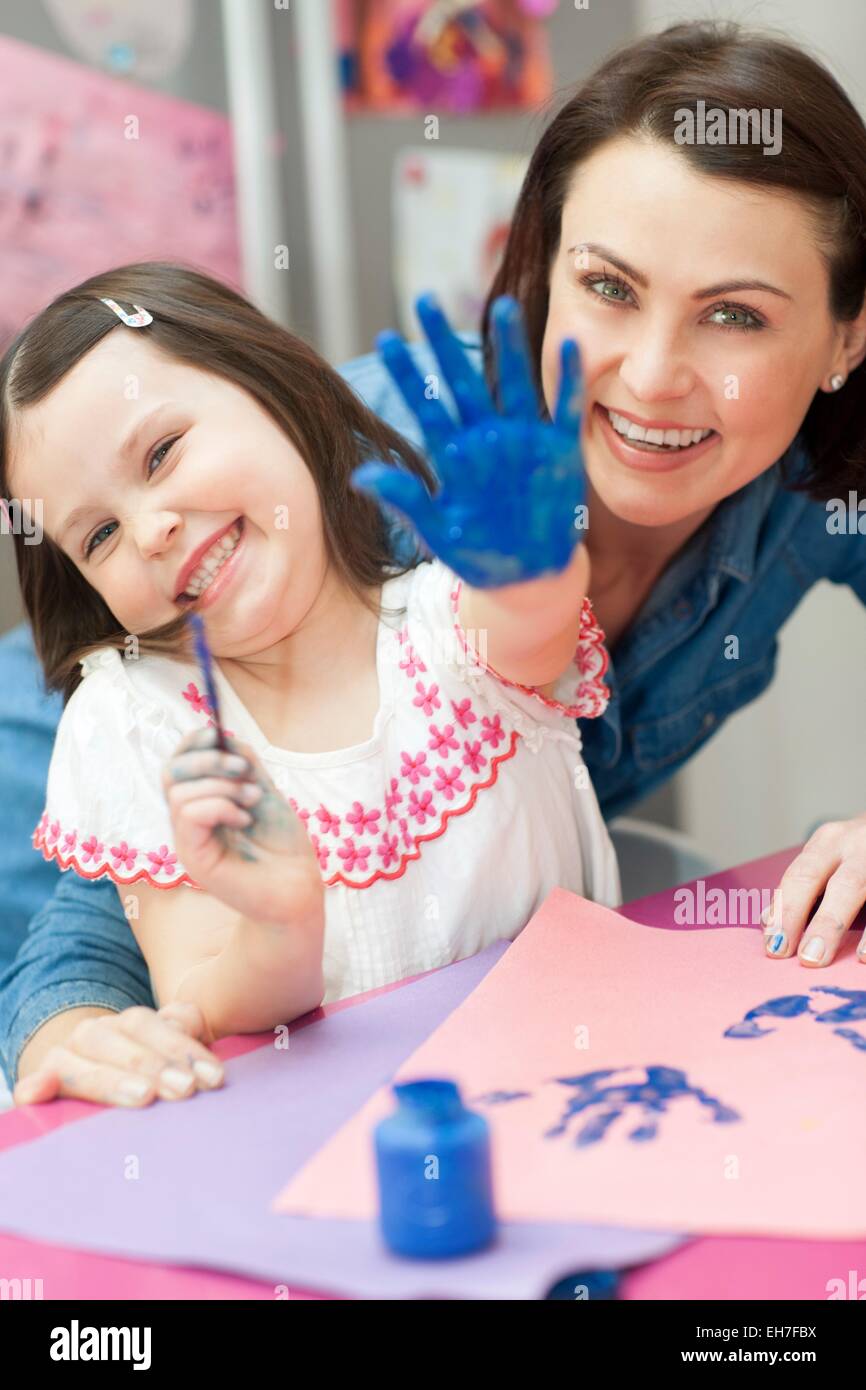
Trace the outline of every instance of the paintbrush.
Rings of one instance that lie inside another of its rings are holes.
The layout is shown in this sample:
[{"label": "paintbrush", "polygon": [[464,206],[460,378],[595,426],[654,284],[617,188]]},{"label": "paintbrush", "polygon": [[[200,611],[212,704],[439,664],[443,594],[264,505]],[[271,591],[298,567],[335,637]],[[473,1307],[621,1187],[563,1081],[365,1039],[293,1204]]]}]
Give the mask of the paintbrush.
[{"label": "paintbrush", "polygon": [[201,670],[212,717],[215,725],[217,738],[217,748],[225,752],[229,751],[221,719],[213,666],[212,656],[206,639],[204,621],[198,613],[187,613],[187,619],[192,629],[196,656]]}]

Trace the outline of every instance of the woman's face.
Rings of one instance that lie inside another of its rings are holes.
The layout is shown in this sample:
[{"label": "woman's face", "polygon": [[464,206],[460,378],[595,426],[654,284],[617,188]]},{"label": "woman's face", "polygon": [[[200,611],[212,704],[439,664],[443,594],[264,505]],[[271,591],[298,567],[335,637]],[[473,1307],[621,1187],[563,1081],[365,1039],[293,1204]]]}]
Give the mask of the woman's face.
[{"label": "woman's face", "polygon": [[[177,596],[196,582],[187,578],[188,563],[204,544],[211,569],[237,534],[232,524],[241,521],[240,540],[224,572],[199,599],[215,654],[237,658],[260,651],[293,631],[318,595],[327,567],[317,489],[305,462],[270,415],[248,393],[224,379],[166,357],[141,332],[119,327],[99,342],[40,403],[22,413],[12,444],[16,495],[42,498],[45,532],[70,558],[128,633],[142,633],[174,620],[186,609]],[[228,537],[223,549],[210,549],[223,533]]]},{"label": "woman's face", "polygon": [[[828,310],[828,278],[803,207],[793,198],[696,174],[681,154],[655,142],[624,137],[600,149],[576,170],[563,207],[560,244],[551,268],[549,310],[542,352],[543,387],[549,409],[556,397],[561,339],[573,336],[581,348],[584,394],[583,446],[585,466],[594,491],[610,511],[629,523],[661,527],[710,508],[773,464],[793,440],[817,389],[837,367],[840,336]],[[709,429],[713,434],[681,455],[619,444],[605,408],[647,427]],[[743,283],[758,281],[766,288],[749,288]]]}]

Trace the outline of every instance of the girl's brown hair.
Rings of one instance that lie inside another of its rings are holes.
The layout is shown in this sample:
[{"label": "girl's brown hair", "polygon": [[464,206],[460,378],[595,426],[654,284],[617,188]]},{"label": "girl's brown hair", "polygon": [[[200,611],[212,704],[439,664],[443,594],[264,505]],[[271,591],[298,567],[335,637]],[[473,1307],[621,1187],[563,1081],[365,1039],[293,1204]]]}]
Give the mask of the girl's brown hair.
[{"label": "girl's brown hair", "polygon": [[[369,458],[398,463],[434,487],[429,467],[402,437],[368,410],[347,383],[308,345],[277,324],[231,288],[194,269],[172,263],[148,262],[127,265],[99,274],[57,297],[13,340],[0,363],[0,497],[8,497],[12,436],[19,412],[40,401],[110,331],[146,333],[157,348],[179,361],[221,376],[243,388],[267,410],[302,455],[318,488],[327,554],[341,577],[368,607],[372,607],[371,591],[391,575],[413,567],[422,557],[417,549],[400,569],[391,559],[388,524],[375,502],[349,486],[352,469]],[[94,646],[114,646],[125,653],[129,640],[100,595],[92,588],[70,558],[46,535],[38,545],[27,545],[19,534],[14,535],[20,588],[48,691],[60,691],[66,702],[81,681],[80,658]],[[187,656],[191,649],[184,615],[137,638],[139,650]],[[153,314],[153,324],[135,330],[125,327],[101,298],[110,297],[128,311],[137,303]]]},{"label": "girl's brown hair", "polygon": [[[489,312],[496,296],[509,293],[522,303],[538,387],[542,343],[546,324],[551,263],[559,248],[562,209],[574,170],[607,141],[627,135],[651,137],[678,151],[699,173],[798,194],[812,217],[817,243],[828,270],[830,313],[838,321],[852,321],[862,310],[866,280],[866,128],[851,101],[827,70],[796,46],[768,32],[748,31],[731,20],[678,23],[618,50],[601,65],[558,112],[536,146],[518,200],[504,256],[485,305],[482,330],[488,380],[496,385]],[[866,480],[866,364],[860,364],[837,394],[817,391],[800,428],[810,456],[809,472],[785,481],[792,490],[808,490],[817,501],[840,495]],[[782,149],[766,157],[760,144],[675,144],[674,137],[683,108],[693,111],[702,98],[708,110],[782,110]]]}]

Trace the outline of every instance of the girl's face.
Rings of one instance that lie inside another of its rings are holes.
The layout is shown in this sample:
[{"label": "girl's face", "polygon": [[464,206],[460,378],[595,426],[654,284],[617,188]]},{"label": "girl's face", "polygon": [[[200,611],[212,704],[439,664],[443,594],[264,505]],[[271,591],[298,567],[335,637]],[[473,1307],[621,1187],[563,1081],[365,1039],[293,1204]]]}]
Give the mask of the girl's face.
[{"label": "girl's face", "polygon": [[117,328],[88,353],[41,403],[24,411],[13,441],[16,494],[42,498],[46,534],[67,554],[128,633],[142,633],[171,621],[185,611],[177,596],[190,585],[188,563],[240,521],[240,541],[225,571],[199,600],[214,653],[236,658],[259,652],[293,631],[314,603],[328,570],[317,489],[304,460],[266,410],[251,395],[227,380],[169,358],[146,339],[146,332]]},{"label": "girl's face", "polygon": [[[581,349],[584,393],[583,454],[591,485],[607,509],[628,523],[660,527],[709,509],[772,465],[793,440],[817,389],[841,366],[842,331],[829,314],[827,273],[803,207],[793,198],[696,174],[682,155],[658,143],[630,138],[609,142],[576,170],[562,212],[561,241],[551,267],[549,311],[542,351],[543,388],[549,408],[555,399],[561,339],[573,336]],[[712,430],[712,437],[681,455],[620,446],[606,413],[608,409],[646,427]]]}]

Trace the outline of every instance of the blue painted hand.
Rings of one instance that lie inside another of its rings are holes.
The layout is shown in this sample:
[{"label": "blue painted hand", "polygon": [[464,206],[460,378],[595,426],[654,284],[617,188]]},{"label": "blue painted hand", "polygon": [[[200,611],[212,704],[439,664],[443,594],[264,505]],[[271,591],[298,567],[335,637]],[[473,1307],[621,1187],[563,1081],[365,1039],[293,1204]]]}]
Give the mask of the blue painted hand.
[{"label": "blue painted hand", "polygon": [[561,345],[558,397],[552,421],[542,419],[519,304],[506,296],[495,301],[491,317],[500,401],[497,409],[483,377],[475,371],[432,294],[417,300],[417,313],[457,406],[460,423],[456,423],[416,368],[404,342],[395,332],[382,333],[376,342],[391,376],[419,423],[441,487],[432,498],[420,479],[384,462],[367,462],[353,472],[353,487],[368,493],[409,520],[428,548],[469,584],[479,588],[496,588],[565,569],[580,538],[578,509],[584,505],[585,484],[580,447],[580,377],[578,344],[567,338]]}]

